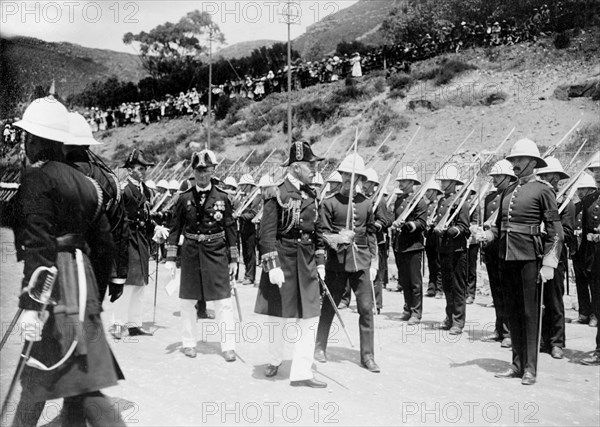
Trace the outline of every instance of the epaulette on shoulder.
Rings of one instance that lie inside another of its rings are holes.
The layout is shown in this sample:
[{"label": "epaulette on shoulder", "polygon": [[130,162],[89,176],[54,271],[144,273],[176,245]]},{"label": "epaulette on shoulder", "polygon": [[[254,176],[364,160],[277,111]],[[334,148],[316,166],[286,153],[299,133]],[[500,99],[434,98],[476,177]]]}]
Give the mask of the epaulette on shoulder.
[{"label": "epaulette on shoulder", "polygon": [[[224,194],[227,195],[229,194],[224,190],[224,189],[217,185],[215,185],[214,188],[219,191],[219,192]],[[190,187],[187,191],[191,190],[192,187],[190,185]]]},{"label": "epaulette on shoulder", "polygon": [[541,177],[536,177],[536,181],[546,185],[552,189],[554,189],[554,188],[551,183],[547,181],[540,178]]},{"label": "epaulette on shoulder", "polygon": [[270,187],[266,187],[262,189],[261,188],[261,193],[264,200],[270,199],[272,198],[276,198],[280,195],[279,187],[275,187],[271,186]]},{"label": "epaulette on shoulder", "polygon": [[357,193],[355,196],[357,202],[361,202],[368,199],[368,197],[362,193]]}]

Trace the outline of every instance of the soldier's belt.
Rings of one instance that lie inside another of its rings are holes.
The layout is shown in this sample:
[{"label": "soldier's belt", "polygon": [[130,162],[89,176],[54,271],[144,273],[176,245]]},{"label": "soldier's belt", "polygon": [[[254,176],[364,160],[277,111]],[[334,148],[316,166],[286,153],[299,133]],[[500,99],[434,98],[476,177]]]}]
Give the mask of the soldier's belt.
[{"label": "soldier's belt", "polygon": [[277,236],[278,239],[282,239],[297,240],[303,242],[312,242],[313,240],[313,233],[309,233],[300,232],[296,233],[281,234]]},{"label": "soldier's belt", "polygon": [[588,241],[596,243],[600,242],[600,234],[598,234],[588,233],[586,236],[587,241]]},{"label": "soldier's belt", "polygon": [[72,252],[76,249],[79,249],[86,253],[89,253],[89,248],[86,242],[84,237],[80,234],[70,233],[62,236],[56,237],[56,246],[57,251],[62,252]]},{"label": "soldier's belt", "polygon": [[516,223],[512,222],[508,223],[503,222],[501,226],[502,230],[508,233],[516,233],[530,235],[541,235],[540,225],[532,225]]},{"label": "soldier's belt", "polygon": [[213,234],[198,234],[184,233],[185,238],[199,242],[209,242],[220,239],[224,239],[225,237],[225,233],[226,232],[222,231],[221,232]]}]

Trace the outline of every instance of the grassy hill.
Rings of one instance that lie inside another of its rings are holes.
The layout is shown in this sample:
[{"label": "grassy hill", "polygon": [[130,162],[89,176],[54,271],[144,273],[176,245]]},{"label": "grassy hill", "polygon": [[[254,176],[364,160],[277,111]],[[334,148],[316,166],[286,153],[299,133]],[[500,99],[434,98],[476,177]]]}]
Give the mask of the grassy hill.
[{"label": "grassy hill", "polygon": [[[145,77],[146,73],[137,55],[107,50],[88,48],[78,45],[64,42],[58,43],[52,43],[29,37],[14,37],[0,39],[0,56],[3,64],[10,63],[12,72],[17,74],[16,78],[22,84],[25,93],[32,93],[37,84],[48,88],[54,78],[56,85],[57,93],[64,97],[71,93],[79,93],[88,83],[115,75],[121,80],[136,82]],[[3,80],[10,76],[3,75]]]},{"label": "grassy hill", "polygon": [[[475,154],[494,149],[512,128],[516,128],[507,148],[519,138],[530,137],[544,148],[556,143],[578,120],[582,121],[579,129],[565,145],[562,151],[573,153],[584,138],[590,139],[584,152],[600,148],[600,104],[590,98],[575,98],[564,101],[554,97],[554,91],[560,85],[600,79],[599,47],[596,42],[600,29],[574,37],[573,48],[558,50],[554,48],[550,39],[541,39],[536,44],[486,49],[475,49],[442,58],[435,58],[415,64],[413,75],[386,79],[383,72],[367,75],[350,89],[342,82],[312,86],[295,94],[293,136],[312,142],[316,152],[327,157],[334,164],[342,158],[354,139],[356,130],[360,131],[359,152],[367,158],[374,154],[377,147],[390,132],[391,137],[370,164],[380,171],[402,152],[404,146],[420,126],[420,134],[403,161],[418,162],[417,168],[424,174],[432,173],[435,163],[450,153],[471,131],[475,131],[459,157],[468,162]],[[231,162],[256,150],[249,162],[250,167],[258,165],[272,149],[279,149],[272,159],[274,167],[286,158],[287,137],[283,130],[286,117],[286,94],[274,94],[263,100],[234,111],[225,119],[213,124],[211,148]],[[137,125],[99,133],[96,137],[105,144],[97,150],[116,166],[135,145],[159,160],[171,159],[170,165],[179,164],[190,157],[195,142],[203,144],[206,139],[206,127],[188,119],[178,119],[147,126]],[[449,82],[439,85],[433,77],[436,70],[447,68],[448,60],[471,64],[474,68],[454,75]],[[398,96],[398,83],[405,79],[408,83]],[[251,169],[237,171],[238,175]]]},{"label": "grassy hill", "polygon": [[335,51],[337,44],[344,40],[350,42],[359,39],[364,43],[378,44],[382,42],[376,31],[392,9],[400,5],[404,0],[360,0],[360,1],[331,15],[308,27],[306,33],[297,38],[293,42],[293,48],[299,51],[304,59],[311,60],[320,59],[322,55],[329,54]]},{"label": "grassy hill", "polygon": [[249,41],[237,43],[226,47],[216,52],[214,55],[217,59],[220,57],[226,59],[240,58],[245,56],[249,56],[254,49],[258,49],[264,46],[268,48],[279,41],[275,40],[252,40],[254,41]]}]

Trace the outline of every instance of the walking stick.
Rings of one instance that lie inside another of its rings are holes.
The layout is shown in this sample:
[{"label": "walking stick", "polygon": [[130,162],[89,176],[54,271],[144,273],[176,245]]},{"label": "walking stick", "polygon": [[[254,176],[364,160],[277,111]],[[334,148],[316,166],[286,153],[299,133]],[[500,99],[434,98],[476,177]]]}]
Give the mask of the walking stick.
[{"label": "walking stick", "polygon": [[157,243],[156,263],[155,274],[155,287],[154,294],[153,315],[153,323],[155,323],[156,308],[157,300],[157,286],[158,272],[159,260],[158,260],[160,252],[160,244]]},{"label": "walking stick", "polygon": [[11,334],[19,318],[23,311],[23,309],[19,308],[16,313],[1,341],[0,344],[0,352],[1,350]]},{"label": "walking stick", "polygon": [[536,342],[537,347],[536,351],[539,357],[541,339],[542,329],[542,324],[544,305],[544,286],[545,282],[542,280],[541,275],[542,274],[538,273],[538,279],[541,283],[540,297],[539,310],[540,311],[538,320],[539,320],[538,334],[537,339],[537,344]]},{"label": "walking stick", "polygon": [[354,348],[354,345],[347,330],[339,312],[339,311],[327,286],[323,279],[319,275],[318,277],[319,282],[323,289],[323,293],[327,296],[333,308],[343,330],[352,348]]}]

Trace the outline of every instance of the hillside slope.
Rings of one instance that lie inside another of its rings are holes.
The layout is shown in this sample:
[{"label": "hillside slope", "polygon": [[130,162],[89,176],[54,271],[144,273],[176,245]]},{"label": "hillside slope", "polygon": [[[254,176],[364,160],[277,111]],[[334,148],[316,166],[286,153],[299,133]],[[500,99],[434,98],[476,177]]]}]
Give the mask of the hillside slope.
[{"label": "hillside slope", "polygon": [[[405,99],[392,99],[384,77],[376,74],[365,77],[357,85],[370,95],[360,100],[343,104],[334,116],[301,124],[294,129],[295,135],[314,143],[315,152],[338,161],[352,142],[357,128],[362,131],[359,141],[359,152],[368,158],[391,130],[392,135],[384,150],[376,155],[373,165],[382,171],[392,158],[401,153],[404,146],[420,126],[420,134],[404,160],[410,162],[419,161],[418,169],[425,175],[435,170],[435,162],[445,157],[474,129],[474,134],[465,146],[462,158],[467,160],[474,154],[494,149],[514,126],[515,131],[508,145],[523,137],[530,137],[542,146],[554,145],[579,119],[581,133],[572,135],[571,142],[580,139],[583,131],[588,133],[591,143],[584,151],[600,147],[600,103],[589,98],[576,98],[565,101],[554,98],[553,91],[560,85],[600,78],[600,62],[595,38],[599,35],[587,33],[575,39],[574,48],[556,51],[545,39],[531,46],[521,45],[487,51],[471,50],[451,58],[472,63],[479,68],[455,77],[448,85],[437,86],[431,81],[419,81],[407,91]],[[247,156],[253,148],[258,152],[249,162],[256,166],[273,147],[281,150],[273,157],[273,165],[285,159],[286,136],[282,129],[282,121],[285,117],[285,96],[273,95],[240,111],[236,115],[218,123],[213,129],[213,142],[219,156],[233,161],[242,155]],[[99,149],[101,154],[116,161],[134,146],[144,149],[159,159],[171,158],[171,164],[186,159],[191,152],[188,143],[192,141],[204,143],[206,134],[203,126],[188,119],[183,119],[148,126],[138,125],[97,134],[105,145]],[[344,82],[309,87],[298,94],[297,102],[317,108],[319,102],[344,89]],[[441,57],[414,65],[417,70],[435,66]],[[427,100],[436,110],[408,108],[414,104],[426,104]],[[392,117],[387,125],[380,122],[384,115]]]},{"label": "hillside slope", "polygon": [[400,5],[405,0],[361,0],[356,3],[322,19],[318,22],[308,27],[305,33],[292,41],[293,48],[299,51],[303,58],[310,60],[321,59],[320,56],[334,52],[338,44],[342,41],[350,42],[359,39],[364,42],[372,42],[376,43],[380,40],[372,38],[375,31],[393,8]]},{"label": "hillside slope", "polygon": [[14,65],[13,69],[19,74],[18,79],[25,87],[33,89],[37,85],[48,87],[54,78],[57,92],[65,95],[80,92],[87,84],[96,80],[103,80],[115,74],[120,80],[137,82],[147,75],[137,55],[113,51],[85,47],[65,42],[57,43],[46,42],[38,39],[27,37],[12,37],[0,39],[0,55],[2,62],[9,61]]},{"label": "hillside slope", "polygon": [[245,56],[249,56],[253,50],[262,48],[263,46],[268,48],[279,41],[275,40],[269,40],[266,39],[262,40],[255,40],[236,43],[232,45],[223,48],[215,53],[214,56],[216,58],[222,58],[226,59],[241,58]]}]

